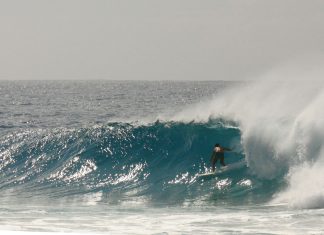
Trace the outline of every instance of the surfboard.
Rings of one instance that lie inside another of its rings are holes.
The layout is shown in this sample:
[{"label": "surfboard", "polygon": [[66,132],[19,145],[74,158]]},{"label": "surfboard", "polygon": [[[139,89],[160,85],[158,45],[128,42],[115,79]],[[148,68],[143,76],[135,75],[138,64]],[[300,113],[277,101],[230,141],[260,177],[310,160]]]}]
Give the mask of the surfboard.
[{"label": "surfboard", "polygon": [[205,178],[203,179],[215,177],[221,173],[221,171],[215,171],[213,172],[207,172],[202,174],[198,174],[197,177],[200,178]]},{"label": "surfboard", "polygon": [[237,169],[245,165],[245,161],[239,161],[225,166],[220,168],[215,168],[217,169],[213,172],[208,172],[201,174],[196,175],[200,178],[207,178],[219,175],[226,172],[236,169]]},{"label": "surfboard", "polygon": [[209,172],[201,174],[196,175],[199,177],[213,176],[216,175],[216,171],[214,172]]}]

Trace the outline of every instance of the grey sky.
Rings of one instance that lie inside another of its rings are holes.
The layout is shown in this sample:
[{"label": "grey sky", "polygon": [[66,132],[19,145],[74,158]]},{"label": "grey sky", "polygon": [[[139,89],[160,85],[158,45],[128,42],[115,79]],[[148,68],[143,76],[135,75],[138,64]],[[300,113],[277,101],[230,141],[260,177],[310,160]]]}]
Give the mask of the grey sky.
[{"label": "grey sky", "polygon": [[23,79],[94,79],[131,80],[135,79],[148,80],[236,80],[249,79],[280,64],[305,54],[324,53],[324,1],[309,0],[222,0],[105,0],[0,0],[0,80]]}]

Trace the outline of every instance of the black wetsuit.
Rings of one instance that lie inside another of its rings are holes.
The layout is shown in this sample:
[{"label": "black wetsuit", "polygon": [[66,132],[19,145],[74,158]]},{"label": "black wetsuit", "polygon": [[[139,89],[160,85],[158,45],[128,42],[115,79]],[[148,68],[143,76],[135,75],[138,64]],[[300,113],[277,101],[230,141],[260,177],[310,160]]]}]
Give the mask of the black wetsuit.
[{"label": "black wetsuit", "polygon": [[213,151],[212,160],[212,165],[214,166],[218,160],[219,158],[221,165],[225,166],[224,159],[224,152],[217,152]]},{"label": "black wetsuit", "polygon": [[212,169],[214,172],[215,168],[215,165],[218,160],[219,159],[222,166],[225,166],[224,159],[224,151],[218,152],[214,151],[216,150],[214,148],[211,158]]}]

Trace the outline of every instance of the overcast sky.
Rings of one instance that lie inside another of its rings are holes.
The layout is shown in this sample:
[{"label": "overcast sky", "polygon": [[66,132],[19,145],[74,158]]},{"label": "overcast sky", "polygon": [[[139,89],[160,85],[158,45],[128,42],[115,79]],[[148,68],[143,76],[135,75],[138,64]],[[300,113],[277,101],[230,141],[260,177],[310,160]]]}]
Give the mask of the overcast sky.
[{"label": "overcast sky", "polygon": [[276,66],[305,54],[324,53],[324,1],[309,0],[189,0],[29,0],[0,0],[0,80],[25,79],[85,79],[136,80],[239,80],[250,79]]}]

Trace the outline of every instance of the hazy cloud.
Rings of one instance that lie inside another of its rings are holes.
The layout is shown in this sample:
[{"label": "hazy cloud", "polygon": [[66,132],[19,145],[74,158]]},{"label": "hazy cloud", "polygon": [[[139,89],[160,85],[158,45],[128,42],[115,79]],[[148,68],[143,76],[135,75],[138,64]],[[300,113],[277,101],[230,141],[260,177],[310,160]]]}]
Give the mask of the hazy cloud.
[{"label": "hazy cloud", "polygon": [[125,79],[130,80],[135,79],[156,80],[160,79],[229,80],[251,79],[272,68],[305,54],[324,53],[324,1],[276,0],[272,1],[258,0],[233,1],[197,0],[136,0],[54,0],[0,0],[0,79],[6,80],[17,79]]}]

